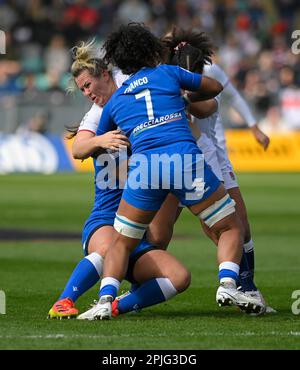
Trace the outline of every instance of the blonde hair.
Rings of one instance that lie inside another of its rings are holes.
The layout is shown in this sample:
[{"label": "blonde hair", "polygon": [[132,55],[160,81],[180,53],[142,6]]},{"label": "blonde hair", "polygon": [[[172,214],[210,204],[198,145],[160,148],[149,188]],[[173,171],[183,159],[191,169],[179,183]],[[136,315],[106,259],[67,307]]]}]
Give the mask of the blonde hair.
[{"label": "blonde hair", "polygon": [[98,76],[100,77],[103,71],[108,69],[106,63],[102,59],[97,56],[99,53],[97,49],[95,39],[90,40],[92,41],[86,42],[81,41],[79,45],[72,48],[71,50],[74,61],[71,66],[71,72],[72,76],[68,83],[67,89],[66,89],[68,93],[74,93],[78,88],[74,79],[81,74],[83,70],[87,70],[91,75],[96,77]]}]

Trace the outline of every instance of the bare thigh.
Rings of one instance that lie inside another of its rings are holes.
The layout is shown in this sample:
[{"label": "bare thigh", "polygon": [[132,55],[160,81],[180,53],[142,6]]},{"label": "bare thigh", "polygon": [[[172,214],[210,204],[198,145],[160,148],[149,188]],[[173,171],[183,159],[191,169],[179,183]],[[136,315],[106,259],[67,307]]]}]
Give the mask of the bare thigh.
[{"label": "bare thigh", "polygon": [[104,258],[108,248],[113,241],[116,235],[116,232],[113,226],[105,225],[95,231],[91,237],[88,246],[88,253],[96,252],[102,256]]},{"label": "bare thigh", "polygon": [[147,239],[151,244],[163,249],[166,249],[172,237],[173,233],[173,227],[181,212],[182,208],[178,207],[179,201],[174,195],[170,193],[153,219],[147,231]]}]

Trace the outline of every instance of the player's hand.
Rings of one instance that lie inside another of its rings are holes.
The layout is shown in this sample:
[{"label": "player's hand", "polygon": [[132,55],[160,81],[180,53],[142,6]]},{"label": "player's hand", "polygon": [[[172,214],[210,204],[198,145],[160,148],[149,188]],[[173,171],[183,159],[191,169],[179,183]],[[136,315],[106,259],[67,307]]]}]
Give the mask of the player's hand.
[{"label": "player's hand", "polygon": [[127,137],[123,134],[122,134],[121,130],[114,130],[106,133],[102,135],[97,137],[97,139],[99,147],[103,148],[104,149],[108,149],[113,151],[117,151],[121,149],[124,149],[130,146],[130,143]]},{"label": "player's hand", "polygon": [[252,127],[251,126],[251,130],[254,136],[258,143],[262,146],[264,150],[268,150],[267,149],[270,143],[270,139],[265,133],[261,131],[257,124]]}]

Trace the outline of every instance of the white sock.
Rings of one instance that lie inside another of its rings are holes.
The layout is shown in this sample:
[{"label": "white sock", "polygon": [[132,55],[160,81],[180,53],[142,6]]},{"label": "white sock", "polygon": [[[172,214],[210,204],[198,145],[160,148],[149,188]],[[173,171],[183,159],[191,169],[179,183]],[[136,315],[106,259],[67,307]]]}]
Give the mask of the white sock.
[{"label": "white sock", "polygon": [[178,293],[171,281],[167,278],[157,278],[156,280],[165,298],[165,300],[171,299],[173,297],[178,294]]},{"label": "white sock", "polygon": [[104,260],[102,256],[95,252],[94,252],[84,258],[88,259],[92,264],[93,264],[95,268],[99,275],[99,277],[101,277],[103,272],[103,266]]}]

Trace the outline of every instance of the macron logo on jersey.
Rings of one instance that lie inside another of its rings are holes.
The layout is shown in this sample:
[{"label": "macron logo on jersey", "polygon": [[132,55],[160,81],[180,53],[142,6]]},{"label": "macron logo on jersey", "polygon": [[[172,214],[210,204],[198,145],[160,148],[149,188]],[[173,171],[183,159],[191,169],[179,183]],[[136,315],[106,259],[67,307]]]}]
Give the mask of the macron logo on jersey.
[{"label": "macron logo on jersey", "polygon": [[141,86],[148,83],[148,78],[146,77],[145,77],[135,80],[128,85],[130,86],[126,88],[124,92],[125,94],[128,93],[132,92],[136,87]]}]

